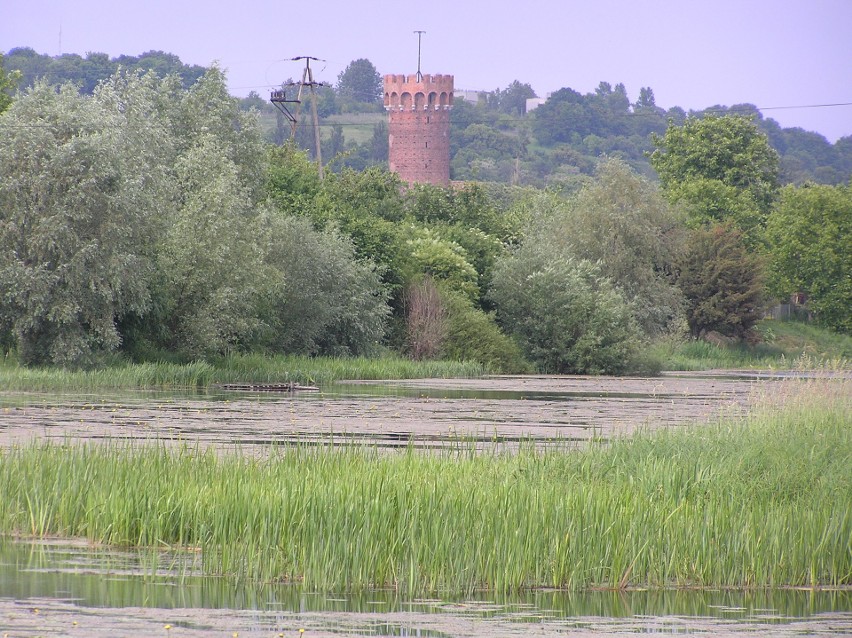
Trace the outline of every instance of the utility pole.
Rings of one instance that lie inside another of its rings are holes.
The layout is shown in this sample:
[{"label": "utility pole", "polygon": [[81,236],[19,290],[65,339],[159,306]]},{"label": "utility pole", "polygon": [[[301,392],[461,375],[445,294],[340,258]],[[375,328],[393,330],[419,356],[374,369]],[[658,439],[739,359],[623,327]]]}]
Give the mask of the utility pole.
[{"label": "utility pole", "polygon": [[417,71],[416,76],[417,82],[422,82],[421,63],[421,40],[422,34],[427,32],[420,30],[413,31],[418,35],[418,56]]},{"label": "utility pole", "polygon": [[[318,173],[321,181],[324,177],[324,171],[321,153],[321,138],[317,111],[315,86],[327,86],[327,84],[314,81],[309,61],[324,61],[318,58],[310,56],[298,56],[290,59],[293,61],[306,60],[301,82],[296,83],[290,82],[286,86],[300,86],[295,99],[287,99],[284,90],[272,92],[270,100],[288,120],[291,126],[291,140],[295,137],[296,127],[298,122],[300,107],[302,100],[302,92],[305,86],[310,87],[312,119],[314,131],[315,150],[318,167]],[[295,113],[291,113],[286,104],[295,104]]]}]

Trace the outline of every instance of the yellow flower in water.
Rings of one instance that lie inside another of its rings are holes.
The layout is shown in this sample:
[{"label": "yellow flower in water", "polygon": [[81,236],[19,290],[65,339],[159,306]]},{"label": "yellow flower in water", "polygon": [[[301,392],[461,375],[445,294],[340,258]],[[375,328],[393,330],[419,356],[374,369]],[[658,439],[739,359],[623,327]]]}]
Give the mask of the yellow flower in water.
[{"label": "yellow flower in water", "polygon": [[171,629],[173,627],[169,624],[166,624],[164,627],[165,630],[167,631]]}]

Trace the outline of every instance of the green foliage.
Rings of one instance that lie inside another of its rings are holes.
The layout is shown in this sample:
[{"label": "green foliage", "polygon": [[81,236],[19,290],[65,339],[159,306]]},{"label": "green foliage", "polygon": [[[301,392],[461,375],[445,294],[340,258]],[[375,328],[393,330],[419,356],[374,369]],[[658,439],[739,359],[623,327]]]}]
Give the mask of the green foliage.
[{"label": "green foliage", "polygon": [[13,70],[8,72],[4,65],[4,56],[0,51],[0,115],[8,108],[12,101],[12,94],[19,84],[21,77],[20,71]]},{"label": "green foliage", "polygon": [[195,138],[193,147],[180,156],[175,167],[181,201],[160,244],[157,257],[158,274],[157,291],[163,321],[168,329],[168,346],[190,357],[201,357],[224,353],[235,347],[245,346],[260,326],[254,312],[265,285],[273,290],[280,285],[274,274],[263,268],[263,254],[256,240],[255,213],[248,190],[241,182],[238,167],[228,157],[221,140],[211,135]]},{"label": "green foliage", "polygon": [[[680,127],[687,120],[686,110],[676,106],[666,111],[656,106],[652,87],[640,87],[638,97],[632,105],[625,84],[602,81],[593,93],[581,94],[567,87],[550,97],[542,109],[525,114],[526,99],[536,94],[530,85],[516,79],[508,87],[485,93],[474,103],[458,99],[452,112],[451,163],[452,178],[541,186],[559,184],[578,174],[592,175],[599,155],[605,154],[627,161],[639,174],[654,176],[645,155],[654,149],[648,135],[665,133],[667,120]],[[174,76],[183,88],[189,88],[204,74],[205,68],[183,64],[176,55],[154,50],[135,56],[123,55],[110,60],[104,53],[70,54],[55,57],[39,54],[27,47],[8,51],[5,66],[11,72],[21,71],[21,88],[29,87],[40,77],[52,84],[73,82],[88,93],[118,69],[152,71],[159,77]],[[764,119],[759,110],[752,104],[736,104],[729,107],[714,105],[706,113],[748,114],[781,155],[781,181],[799,184],[809,181],[832,184],[846,183],[852,173],[852,150],[847,137],[832,145],[821,135],[795,128],[784,129],[772,119]],[[338,78],[338,87],[317,87],[319,117],[329,118],[345,113],[381,113],[381,78],[370,61],[361,59],[352,61]],[[360,170],[387,160],[387,135],[377,135],[374,140],[357,139],[363,122],[343,123],[347,157],[340,157],[332,170],[344,165]],[[263,112],[266,139],[280,145],[290,136],[282,117],[269,103],[255,94],[241,101],[243,110],[253,105]],[[313,153],[313,137],[310,127],[299,127],[297,137],[302,147]]]},{"label": "green foliage", "polygon": [[682,126],[670,125],[663,136],[652,136],[656,149],[650,156],[650,162],[659,175],[665,193],[670,202],[683,205],[696,224],[712,224],[731,221],[741,229],[752,244],[758,241],[770,209],[777,196],[779,164],[778,153],[770,146],[767,136],[761,132],[750,118],[732,116],[720,117],[710,116],[702,118],[689,118]]},{"label": "green foliage", "polygon": [[389,311],[386,292],[380,284],[379,275],[372,263],[355,260],[352,241],[334,232],[322,232],[315,230],[308,219],[269,213],[263,219],[263,233],[268,244],[265,250],[265,263],[276,271],[274,277],[282,283],[266,293],[262,301],[265,339],[261,342],[269,351],[298,354],[335,356],[369,354],[376,351],[384,336],[384,325]]},{"label": "green foliage", "polygon": [[227,88],[227,79],[223,71],[215,65],[210,68],[186,91],[178,93],[178,101],[171,96],[174,105],[168,120],[178,153],[183,153],[205,142],[211,136],[216,139],[223,154],[235,167],[238,181],[245,188],[252,202],[259,201],[263,196],[267,157],[255,114],[240,111],[239,101],[229,95]]},{"label": "green foliage", "polygon": [[769,266],[772,290],[782,298],[795,293],[806,293],[807,305],[821,324],[852,335],[852,187],[808,185],[802,187],[787,186],[782,190],[779,204],[771,214],[767,229],[770,261]]},{"label": "green foliage", "polygon": [[320,190],[321,183],[316,165],[312,163],[305,152],[289,142],[282,146],[273,146],[268,149],[268,160],[266,180],[266,197],[284,214],[311,214],[311,203]]},{"label": "green foliage", "polygon": [[631,314],[629,305],[618,291],[600,272],[599,268],[590,262],[556,254],[536,243],[526,243],[514,253],[498,262],[493,279],[491,297],[496,305],[499,322],[521,345],[527,357],[537,365],[541,371],[549,373],[619,373],[627,370],[629,361],[640,341],[640,331]]},{"label": "green foliage", "polygon": [[731,225],[719,225],[711,228],[694,230],[688,238],[683,255],[679,263],[677,283],[687,300],[686,318],[692,335],[700,336],[710,331],[715,331],[723,335],[742,339],[748,337],[751,329],[762,317],[764,306],[764,259],[749,249],[743,240],[742,233]]},{"label": "green foliage", "polygon": [[662,198],[656,186],[632,172],[626,164],[618,160],[609,159],[600,163],[594,180],[585,185],[575,196],[566,198],[554,196],[542,202],[531,223],[527,240],[549,246],[554,252],[598,264],[602,275],[615,284],[632,307],[634,316],[646,334],[655,335],[667,331],[683,317],[684,299],[670,277],[685,233],[681,219]]},{"label": "green foliage", "polygon": [[407,236],[412,237],[405,242],[408,255],[408,261],[411,274],[407,279],[412,279],[421,274],[425,274],[446,286],[464,295],[472,301],[478,300],[480,292],[477,283],[478,273],[468,259],[466,251],[457,243],[440,238],[430,228],[413,226]]},{"label": "green foliage", "polygon": [[75,54],[66,54],[55,57],[37,53],[30,47],[11,49],[7,55],[7,68],[21,71],[21,88],[31,87],[40,79],[50,84],[64,84],[69,82],[75,84],[85,93],[92,94],[99,83],[106,81],[119,70],[127,72],[154,72],[160,79],[170,76],[178,77],[183,88],[190,88],[204,73],[206,68],[196,65],[184,65],[177,56],[160,51],[149,51],[137,56],[124,55],[111,59],[104,53],[87,53],[85,57]]},{"label": "green foliage", "polygon": [[515,374],[530,372],[530,365],[524,359],[519,346],[513,339],[502,332],[496,322],[495,316],[475,307],[467,297],[451,291],[443,291],[442,298],[446,313],[445,326],[441,348],[442,358],[461,361],[474,361],[480,363],[491,373]]},{"label": "green foliage", "polygon": [[530,84],[521,82],[514,80],[505,90],[498,89],[490,93],[488,97],[488,101],[489,105],[503,113],[515,116],[523,116],[526,112],[526,99],[538,97]]},{"label": "green foliage", "polygon": [[354,102],[370,104],[378,104],[382,102],[383,81],[373,64],[368,59],[362,58],[350,62],[345,69],[338,75],[337,92],[341,98]]},{"label": "green foliage", "polygon": [[[157,162],[163,149],[171,145],[160,126],[137,119],[153,105],[122,111],[114,107],[114,90],[105,89],[93,97],[80,97],[75,88],[67,84],[59,90],[40,84],[15,101],[2,118],[8,126],[0,127],[0,291],[2,322],[13,329],[22,361],[31,364],[52,363],[71,366],[90,364],[99,351],[115,349],[121,341],[115,321],[127,312],[143,313],[149,305],[150,237],[155,233],[165,191],[163,172]],[[138,78],[130,82],[139,90],[131,91],[141,102],[149,98],[148,81]]]}]

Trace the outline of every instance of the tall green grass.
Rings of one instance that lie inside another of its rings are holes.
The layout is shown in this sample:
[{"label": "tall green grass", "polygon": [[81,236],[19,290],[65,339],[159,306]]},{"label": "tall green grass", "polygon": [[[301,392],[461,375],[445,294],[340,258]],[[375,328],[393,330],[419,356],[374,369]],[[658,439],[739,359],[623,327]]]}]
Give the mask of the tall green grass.
[{"label": "tall green grass", "polygon": [[101,369],[73,371],[55,368],[26,368],[9,361],[0,362],[0,388],[9,391],[48,391],[102,389],[159,388],[199,388],[228,383],[280,383],[323,384],[346,379],[391,379],[437,377],[446,378],[478,376],[486,372],[480,364],[470,362],[434,361],[413,361],[399,357],[369,358],[316,358],[297,356],[234,355],[209,362],[196,362],[185,364],[161,363],[121,363]]},{"label": "tall green grass", "polygon": [[578,451],[526,448],[517,453],[478,453],[462,444],[450,452],[383,452],[367,447],[288,447],[275,449],[262,458],[236,452],[225,454],[190,447],[33,444],[0,452],[0,530],[6,533],[82,537],[109,544],[152,547],[173,546],[201,548],[206,572],[262,581],[294,581],[309,589],[329,591],[389,587],[411,594],[487,589],[504,593],[538,586],[564,589],[689,586],[737,587],[847,585],[852,582],[852,415],[849,381],[817,381],[786,397],[781,411],[768,404],[743,420],[639,434]]},{"label": "tall green grass", "polygon": [[796,321],[764,320],[757,326],[763,341],[754,345],[738,343],[727,346],[719,346],[697,339],[663,339],[651,345],[646,355],[661,362],[664,370],[700,370],[734,368],[778,368],[782,369],[822,367],[827,364],[834,368],[849,368],[852,361],[852,336],[839,334],[817,326]]}]

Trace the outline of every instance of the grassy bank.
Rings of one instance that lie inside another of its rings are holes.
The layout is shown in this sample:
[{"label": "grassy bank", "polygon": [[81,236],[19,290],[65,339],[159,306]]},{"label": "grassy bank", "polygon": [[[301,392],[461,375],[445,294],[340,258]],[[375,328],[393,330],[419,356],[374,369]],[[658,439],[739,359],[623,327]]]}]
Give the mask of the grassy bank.
[{"label": "grassy bank", "polygon": [[701,370],[735,368],[774,368],[778,369],[819,367],[827,364],[834,368],[852,366],[852,337],[840,334],[809,324],[794,321],[764,320],[757,326],[763,341],[754,345],[736,344],[724,347],[711,344],[702,340],[670,340],[657,342],[649,350],[649,356],[661,361],[664,370]]},{"label": "grassy bank", "polygon": [[0,452],[0,532],[81,537],[110,544],[158,547],[165,545],[201,548],[206,571],[263,581],[282,580],[300,582],[309,589],[333,590],[392,587],[410,594],[483,588],[504,592],[536,587],[579,589],[591,587],[842,585],[852,584],[852,408],[848,381],[815,381],[785,400],[784,409],[763,407],[742,421],[643,434],[578,451],[524,451],[513,455],[476,453],[461,444],[455,452],[432,453],[411,451],[390,454],[363,447],[273,449],[268,458],[151,446],[64,446],[42,443]]},{"label": "grassy bank", "polygon": [[367,358],[315,358],[295,356],[236,355],[211,362],[196,362],[187,364],[153,363],[130,364],[122,363],[96,370],[72,371],[55,368],[27,369],[12,362],[0,363],[0,388],[9,391],[50,391],[104,389],[158,388],[199,388],[226,383],[252,382],[257,383],[278,383],[323,384],[346,379],[376,379],[473,377],[485,373],[481,365],[470,362],[452,362],[412,361],[401,357]]}]

